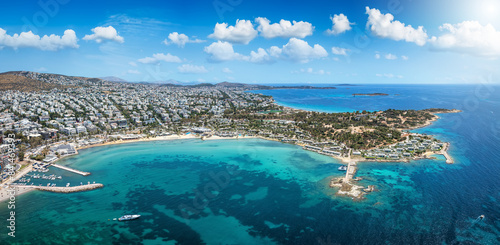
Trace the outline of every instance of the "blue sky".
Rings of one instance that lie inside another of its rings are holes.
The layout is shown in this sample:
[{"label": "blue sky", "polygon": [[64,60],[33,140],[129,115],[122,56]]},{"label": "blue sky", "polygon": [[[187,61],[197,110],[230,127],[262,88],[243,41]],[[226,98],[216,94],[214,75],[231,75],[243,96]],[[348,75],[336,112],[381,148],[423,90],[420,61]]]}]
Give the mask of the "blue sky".
[{"label": "blue sky", "polygon": [[498,82],[500,61],[500,1],[490,0],[467,1],[463,0],[423,1],[399,0],[375,1],[288,1],[273,2],[252,0],[178,1],[112,1],[43,0],[39,1],[4,1],[0,10],[0,71],[25,70],[92,77],[115,76],[131,81],[164,81],[168,80],[209,82],[213,83],[225,81],[251,83],[317,83],[326,84],[349,83],[461,83]]}]

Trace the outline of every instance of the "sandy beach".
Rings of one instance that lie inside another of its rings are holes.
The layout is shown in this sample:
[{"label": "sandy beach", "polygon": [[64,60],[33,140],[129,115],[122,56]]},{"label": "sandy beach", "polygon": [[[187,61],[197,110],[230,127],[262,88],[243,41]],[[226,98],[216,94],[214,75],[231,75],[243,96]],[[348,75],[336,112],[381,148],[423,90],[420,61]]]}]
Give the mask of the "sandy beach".
[{"label": "sandy beach", "polygon": [[[0,203],[1,203],[9,199],[10,197],[9,191],[11,190],[10,185],[12,183],[21,178],[26,174],[32,170],[32,166],[30,165],[26,167],[22,170],[23,171],[17,173],[14,177],[9,179],[3,183],[0,187]],[[20,194],[26,193],[33,190],[33,189],[26,188],[20,187],[15,187],[15,196],[22,195]]]},{"label": "sandy beach", "polygon": [[117,140],[115,141],[98,144],[82,146],[83,147],[78,147],[77,150],[79,150],[96,147],[101,146],[113,145],[129,143],[145,142],[154,141],[178,140],[189,139],[212,140],[220,140],[239,139],[243,139],[258,138],[254,136],[246,136],[224,137],[217,136],[205,137],[201,138],[203,137],[197,135],[189,134],[184,134],[182,135],[175,135],[163,136],[144,138],[128,140]]},{"label": "sandy beach", "polygon": [[[2,187],[0,190],[0,203],[6,202],[10,199],[11,195],[10,190],[12,189],[7,187]],[[11,186],[15,189],[15,193],[14,191],[16,197],[22,194],[35,190],[34,188],[25,187],[19,186]]]},{"label": "sandy beach", "polygon": [[162,140],[168,140],[185,139],[189,139],[200,138],[198,137],[190,134],[188,135],[177,135],[161,136],[155,137],[143,138],[127,140],[118,140],[104,143],[89,145],[78,147],[75,149],[79,150],[96,147],[102,146],[113,145],[129,143],[144,142]]},{"label": "sandy beach", "polygon": [[[208,140],[233,140],[244,139],[261,138],[254,136],[242,136],[228,137],[212,136],[207,138],[196,135],[190,134],[185,134],[181,135],[174,135],[154,137],[148,138],[144,138],[129,140],[120,140],[99,144],[89,145],[81,147],[75,148],[78,150],[102,146],[122,144],[130,143],[143,142],[155,141],[174,140],[193,139]],[[10,196],[9,192],[11,189],[9,185],[26,174],[32,170],[31,164],[21,172],[17,173],[12,180],[7,180],[0,188],[0,203],[9,200]],[[36,188],[25,187],[21,186],[11,186],[15,188],[15,197],[25,193],[36,190]],[[56,161],[56,162],[63,158],[63,157]]]}]

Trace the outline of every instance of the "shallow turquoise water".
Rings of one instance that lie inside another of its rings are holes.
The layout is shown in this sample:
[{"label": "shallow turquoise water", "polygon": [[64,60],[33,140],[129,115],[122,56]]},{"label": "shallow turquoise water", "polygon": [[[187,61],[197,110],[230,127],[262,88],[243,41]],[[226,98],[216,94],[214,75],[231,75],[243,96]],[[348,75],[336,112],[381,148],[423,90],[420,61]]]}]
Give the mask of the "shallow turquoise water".
[{"label": "shallow turquoise water", "polygon": [[[83,177],[57,169],[50,171],[64,177],[57,184],[64,185],[69,181],[72,185],[95,181],[106,186],[102,189],[81,193],[63,194],[32,192],[17,198],[16,239],[7,237],[5,228],[0,235],[0,243],[66,244],[270,244],[500,244],[500,152],[496,150],[500,142],[500,125],[496,122],[500,111],[500,95],[494,92],[486,99],[477,96],[477,87],[446,88],[431,86],[419,89],[395,86],[391,91],[398,92],[405,100],[378,99],[373,97],[362,98],[373,108],[400,107],[418,108],[445,107],[465,110],[458,114],[441,114],[442,118],[429,127],[416,130],[421,133],[432,134],[442,140],[451,142],[450,152],[457,164],[449,165],[442,160],[424,160],[407,163],[359,163],[358,176],[362,177],[362,185],[375,185],[379,191],[369,194],[363,202],[353,202],[347,198],[332,196],[335,190],[325,187],[331,177],[342,175],[337,170],[339,163],[331,158],[303,150],[299,147],[275,142],[252,139],[242,140],[208,141],[192,140],[135,143],[87,149],[77,156],[61,160],[61,164],[92,172],[91,176]],[[319,91],[319,96],[329,96],[332,104],[323,104],[318,110],[329,108],[333,111],[343,108],[354,110],[362,106],[353,97],[337,95],[335,91]],[[109,219],[132,213],[144,215],[139,220],[121,223]],[[281,91],[288,96],[293,95],[306,106],[312,106],[301,91]],[[0,203],[0,217],[7,217],[7,206]],[[486,216],[485,221],[474,223],[475,218],[482,214]],[[378,87],[371,92],[387,92]]]},{"label": "shallow turquoise water", "polygon": [[[63,159],[60,164],[92,172],[91,176],[84,177],[53,168],[50,173],[63,174],[60,186],[67,182],[77,185],[81,182],[95,181],[106,186],[102,189],[80,193],[62,194],[34,192],[18,197],[17,231],[19,235],[15,241],[29,241],[35,244],[51,243],[56,239],[62,241],[117,243],[135,243],[158,239],[189,243],[205,242],[212,244],[222,240],[226,242],[255,244],[276,243],[267,235],[253,236],[250,232],[257,225],[266,226],[265,222],[273,222],[277,218],[267,213],[274,208],[261,210],[269,200],[281,200],[284,193],[295,200],[294,207],[312,201],[318,203],[329,197],[319,192],[316,184],[335,172],[339,165],[334,159],[302,150],[300,147],[259,140],[238,140],[216,141],[182,140],[178,141],[160,141],[109,146],[82,150],[78,156]],[[139,213],[143,216],[140,220],[124,223],[109,220],[127,213]],[[38,183],[59,182],[38,180]],[[255,221],[245,220],[254,216]],[[40,236],[40,230],[44,230],[44,235]],[[278,206],[291,204],[277,203]],[[249,213],[247,209],[255,211]]]}]

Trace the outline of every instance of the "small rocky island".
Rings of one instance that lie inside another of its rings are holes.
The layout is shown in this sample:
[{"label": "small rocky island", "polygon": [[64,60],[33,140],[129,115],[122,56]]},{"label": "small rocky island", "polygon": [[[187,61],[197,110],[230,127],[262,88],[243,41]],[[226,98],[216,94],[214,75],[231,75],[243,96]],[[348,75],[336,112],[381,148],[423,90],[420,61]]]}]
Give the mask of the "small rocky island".
[{"label": "small rocky island", "polygon": [[354,98],[356,96],[387,96],[390,94],[382,93],[355,93],[353,94]]}]

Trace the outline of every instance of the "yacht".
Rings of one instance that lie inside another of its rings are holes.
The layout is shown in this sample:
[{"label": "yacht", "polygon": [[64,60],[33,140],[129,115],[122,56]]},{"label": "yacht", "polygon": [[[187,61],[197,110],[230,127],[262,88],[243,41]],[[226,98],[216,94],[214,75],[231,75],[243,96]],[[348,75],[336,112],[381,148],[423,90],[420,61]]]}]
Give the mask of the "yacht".
[{"label": "yacht", "polygon": [[120,221],[126,221],[138,219],[141,215],[137,215],[138,214],[134,215],[125,215],[117,219]]},{"label": "yacht", "polygon": [[347,171],[348,167],[349,166],[343,165],[339,167],[338,170],[341,171]]}]

